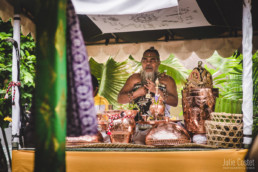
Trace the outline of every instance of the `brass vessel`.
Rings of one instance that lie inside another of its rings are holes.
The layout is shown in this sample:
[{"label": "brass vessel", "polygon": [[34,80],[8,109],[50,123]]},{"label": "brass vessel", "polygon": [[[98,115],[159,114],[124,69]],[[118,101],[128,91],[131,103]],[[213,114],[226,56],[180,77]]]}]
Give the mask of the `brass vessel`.
[{"label": "brass vessel", "polygon": [[183,108],[184,120],[186,128],[189,132],[197,134],[202,134],[206,133],[205,127],[204,122],[205,124],[205,120],[210,120],[210,113],[214,111],[216,94],[217,94],[217,89],[205,88],[197,88],[193,89],[185,90],[182,91],[183,99]]},{"label": "brass vessel", "polygon": [[138,110],[126,110],[124,111],[125,115],[122,120],[123,130],[124,131],[126,131],[130,133],[131,135],[134,132],[136,124],[134,119],[138,112]]},{"label": "brass vessel", "polygon": [[107,113],[107,114],[109,117],[110,134],[111,142],[114,143],[129,143],[131,139],[131,135],[132,135],[135,129],[135,122],[134,117],[137,115],[138,111],[139,110],[120,110],[118,111],[113,111],[113,113]]},{"label": "brass vessel", "polygon": [[150,106],[149,110],[152,116],[154,116],[155,120],[157,120],[159,118],[163,119],[165,111],[165,106],[162,100],[160,98],[157,103],[156,101],[155,103],[154,97],[152,100],[152,104]]},{"label": "brass vessel", "polygon": [[104,114],[97,114],[98,125],[98,129],[101,133],[101,131],[106,131],[108,127],[108,116]]},{"label": "brass vessel", "polygon": [[188,131],[193,134],[202,134],[206,133],[204,124],[206,120],[210,120],[210,114],[214,111],[215,105],[216,97],[218,97],[218,89],[214,88],[211,87],[213,87],[212,78],[211,74],[204,68],[200,65],[203,63],[199,62],[198,67],[193,70],[190,74],[188,78],[187,82],[183,90],[182,91],[182,100],[184,120],[185,126]]}]

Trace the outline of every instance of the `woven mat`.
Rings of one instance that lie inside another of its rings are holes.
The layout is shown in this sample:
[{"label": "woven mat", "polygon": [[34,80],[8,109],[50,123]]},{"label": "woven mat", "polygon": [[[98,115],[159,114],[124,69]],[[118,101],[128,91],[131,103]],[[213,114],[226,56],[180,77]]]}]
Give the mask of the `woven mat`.
[{"label": "woven mat", "polygon": [[219,147],[212,145],[197,144],[195,143],[184,143],[186,144],[171,145],[157,145],[154,147],[163,148],[211,148],[215,149],[219,148]]},{"label": "woven mat", "polygon": [[121,143],[120,144],[118,143],[93,143],[95,144],[84,143],[83,145],[83,143],[80,145],[68,145],[65,147],[70,148],[156,148],[153,146],[145,145],[135,144],[123,143],[125,144]]},{"label": "woven mat", "polygon": [[188,143],[176,145],[163,145],[155,146],[147,145],[133,144],[127,143],[123,144],[113,143],[97,143],[91,144],[81,143],[83,144],[72,145],[68,145],[65,147],[70,148],[211,148],[215,149],[218,148],[217,146],[207,145],[198,144],[194,143]]}]

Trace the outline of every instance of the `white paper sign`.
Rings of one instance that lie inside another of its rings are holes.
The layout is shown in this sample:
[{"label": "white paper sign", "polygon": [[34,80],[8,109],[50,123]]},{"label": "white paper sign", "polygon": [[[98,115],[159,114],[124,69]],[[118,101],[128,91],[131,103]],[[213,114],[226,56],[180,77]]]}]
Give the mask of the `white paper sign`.
[{"label": "white paper sign", "polygon": [[193,27],[206,26],[210,25],[205,18],[198,5],[194,0],[188,1],[190,0],[179,0],[179,6],[177,7],[168,8],[154,11],[145,13],[130,15],[88,15],[91,20],[98,26],[103,33],[108,33],[129,32],[135,31],[154,30],[171,29],[180,28]]}]

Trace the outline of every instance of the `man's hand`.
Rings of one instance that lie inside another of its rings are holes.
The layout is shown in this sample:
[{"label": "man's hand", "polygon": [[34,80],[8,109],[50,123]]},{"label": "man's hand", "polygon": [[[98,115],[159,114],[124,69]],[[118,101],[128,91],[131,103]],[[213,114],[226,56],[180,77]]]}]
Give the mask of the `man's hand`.
[{"label": "man's hand", "polygon": [[146,89],[153,93],[157,92],[156,91],[155,87],[155,83],[148,79],[147,80],[147,84],[143,86],[146,88]]},{"label": "man's hand", "polygon": [[137,89],[134,93],[135,97],[145,96],[147,93],[147,89],[145,87],[141,87]]}]

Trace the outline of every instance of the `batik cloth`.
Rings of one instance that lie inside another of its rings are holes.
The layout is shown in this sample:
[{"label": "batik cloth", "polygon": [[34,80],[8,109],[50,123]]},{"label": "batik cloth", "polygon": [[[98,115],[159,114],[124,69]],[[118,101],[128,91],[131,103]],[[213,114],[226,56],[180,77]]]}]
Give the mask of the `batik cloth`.
[{"label": "batik cloth", "polygon": [[79,21],[72,4],[70,0],[68,0],[67,11],[67,61],[68,89],[67,112],[67,136],[77,136],[88,135],[97,133],[97,125],[96,112],[94,106],[94,102],[92,90],[91,74],[89,65],[88,60],[88,56],[86,51],[86,47],[80,30]]}]

